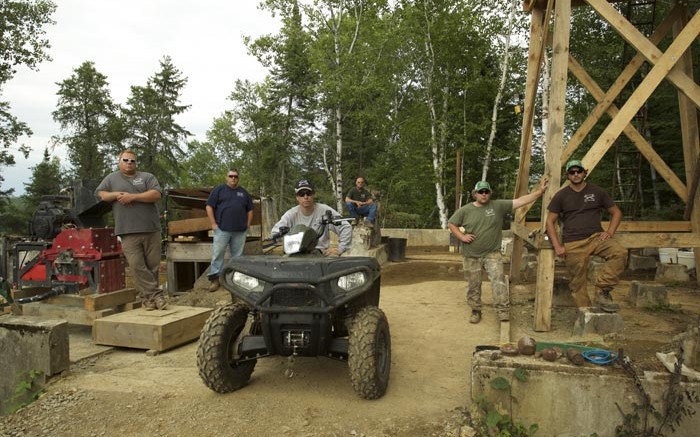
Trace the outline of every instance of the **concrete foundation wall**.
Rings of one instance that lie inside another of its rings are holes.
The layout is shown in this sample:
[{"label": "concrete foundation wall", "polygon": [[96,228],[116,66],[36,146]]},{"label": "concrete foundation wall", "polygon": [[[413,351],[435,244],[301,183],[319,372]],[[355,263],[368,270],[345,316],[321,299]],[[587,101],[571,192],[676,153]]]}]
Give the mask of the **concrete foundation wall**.
[{"label": "concrete foundation wall", "polygon": [[450,243],[450,231],[441,229],[404,229],[392,228],[388,229],[382,228],[381,233],[382,237],[397,238],[407,238],[407,246],[448,246]]},{"label": "concrete foundation wall", "polygon": [[[505,357],[495,361],[490,359],[491,351],[474,353],[471,376],[472,401],[481,395],[499,405],[502,413],[507,412],[510,404],[507,391],[493,389],[488,382],[499,376],[511,381],[513,401],[512,405],[514,421],[525,425],[538,424],[537,436],[577,437],[594,433],[601,437],[611,437],[615,435],[615,427],[624,423],[616,403],[626,415],[634,413],[633,403],[642,405],[642,399],[632,379],[622,369],[589,364],[579,367],[558,361],[551,363],[539,358],[521,356]],[[639,376],[657,411],[663,411],[662,397],[667,389],[670,373],[650,373]],[[690,418],[685,416],[673,435],[679,437],[697,436],[700,428],[700,414]],[[528,369],[529,381],[519,382],[512,374],[518,367]],[[684,389],[700,393],[700,382],[682,383]],[[700,404],[688,404],[696,410],[700,409]],[[666,435],[672,434],[668,425],[664,430]],[[650,416],[650,423],[654,423]]]},{"label": "concrete foundation wall", "polygon": [[[23,381],[38,384],[43,384],[46,377],[56,374],[68,369],[69,365],[69,347],[68,324],[65,320],[43,320],[39,318],[26,316],[20,317],[6,315],[0,317],[0,415],[17,404],[26,401],[15,396],[31,393],[31,389],[16,391]],[[29,372],[36,374],[34,378],[30,377]]]}]

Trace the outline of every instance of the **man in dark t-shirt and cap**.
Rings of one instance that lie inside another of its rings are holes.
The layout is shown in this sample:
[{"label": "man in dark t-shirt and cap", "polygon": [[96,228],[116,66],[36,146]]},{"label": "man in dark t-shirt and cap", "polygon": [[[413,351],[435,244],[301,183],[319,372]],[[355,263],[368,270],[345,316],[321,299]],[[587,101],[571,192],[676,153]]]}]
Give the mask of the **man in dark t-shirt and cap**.
[{"label": "man in dark t-shirt and cap", "polygon": [[[570,286],[574,300],[579,308],[590,307],[591,302],[586,289],[588,264],[591,256],[598,256],[604,258],[605,262],[596,279],[596,303],[604,312],[616,312],[620,307],[613,302],[611,293],[626,265],[627,251],[613,237],[622,219],[622,213],[608,194],[601,188],[585,181],[587,172],[580,160],[571,160],[566,165],[566,174],[570,184],[556,193],[548,207],[546,226],[548,234],[557,256],[564,257],[571,276]],[[604,231],[601,224],[601,212],[606,209],[611,215],[609,227]],[[556,224],[559,219],[562,223],[562,242],[557,234]]]}]

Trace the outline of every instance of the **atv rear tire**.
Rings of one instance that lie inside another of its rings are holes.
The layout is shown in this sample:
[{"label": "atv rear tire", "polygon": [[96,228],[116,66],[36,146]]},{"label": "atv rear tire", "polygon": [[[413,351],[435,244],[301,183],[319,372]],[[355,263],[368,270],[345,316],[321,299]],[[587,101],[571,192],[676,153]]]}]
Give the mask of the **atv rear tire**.
[{"label": "atv rear tire", "polygon": [[385,394],[389,381],[391,362],[391,342],[388,322],[383,310],[373,306],[369,306],[362,309],[354,318],[349,337],[349,352],[348,361],[351,381],[354,389],[358,395],[365,399],[377,399]]},{"label": "atv rear tire", "polygon": [[248,308],[239,304],[229,304],[214,311],[208,319],[201,333],[197,353],[197,363],[200,377],[209,388],[219,393],[228,393],[241,388],[247,384],[256,364],[256,360],[241,362],[234,358],[235,352],[233,348],[245,325],[248,313]]}]

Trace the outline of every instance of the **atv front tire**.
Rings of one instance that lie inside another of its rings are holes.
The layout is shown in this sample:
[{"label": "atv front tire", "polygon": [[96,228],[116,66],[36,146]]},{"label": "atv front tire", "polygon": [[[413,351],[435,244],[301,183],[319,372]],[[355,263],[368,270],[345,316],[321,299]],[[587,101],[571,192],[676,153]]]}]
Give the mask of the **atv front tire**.
[{"label": "atv front tire", "polygon": [[240,362],[235,358],[234,344],[243,330],[248,314],[248,308],[239,304],[229,304],[215,310],[208,319],[201,333],[197,353],[197,364],[200,376],[207,387],[219,393],[228,393],[241,388],[247,384],[256,364],[256,360]]},{"label": "atv front tire", "polygon": [[373,306],[369,306],[362,309],[354,318],[349,336],[349,352],[348,361],[351,381],[354,389],[358,395],[365,399],[377,399],[385,394],[389,381],[391,362],[391,342],[388,322],[383,310]]}]

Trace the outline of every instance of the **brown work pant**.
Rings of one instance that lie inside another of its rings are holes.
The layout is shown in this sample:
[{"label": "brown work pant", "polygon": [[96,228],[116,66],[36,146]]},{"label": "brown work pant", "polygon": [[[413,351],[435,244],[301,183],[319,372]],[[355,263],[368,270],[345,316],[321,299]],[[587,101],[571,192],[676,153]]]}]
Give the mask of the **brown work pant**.
[{"label": "brown work pant", "polygon": [[465,278],[468,282],[467,291],[467,303],[472,310],[481,311],[482,307],[481,297],[482,275],[482,268],[486,270],[491,284],[493,294],[494,306],[498,314],[508,314],[510,308],[508,287],[505,281],[501,252],[493,251],[481,258],[469,257],[464,257],[463,264]]},{"label": "brown work pant", "polygon": [[598,256],[604,258],[605,262],[599,272],[595,282],[596,292],[600,292],[603,288],[613,288],[619,281],[619,276],[625,269],[628,251],[613,239],[600,240],[600,233],[596,233],[585,239],[564,243],[566,253],[565,262],[571,276],[570,287],[575,303],[579,308],[592,306],[586,288],[588,267],[591,256]]},{"label": "brown work pant", "polygon": [[145,298],[151,298],[161,292],[159,288],[159,270],[161,255],[161,234],[159,230],[154,232],[130,234],[121,235],[122,248],[133,277],[135,282],[135,287],[140,297]]}]

